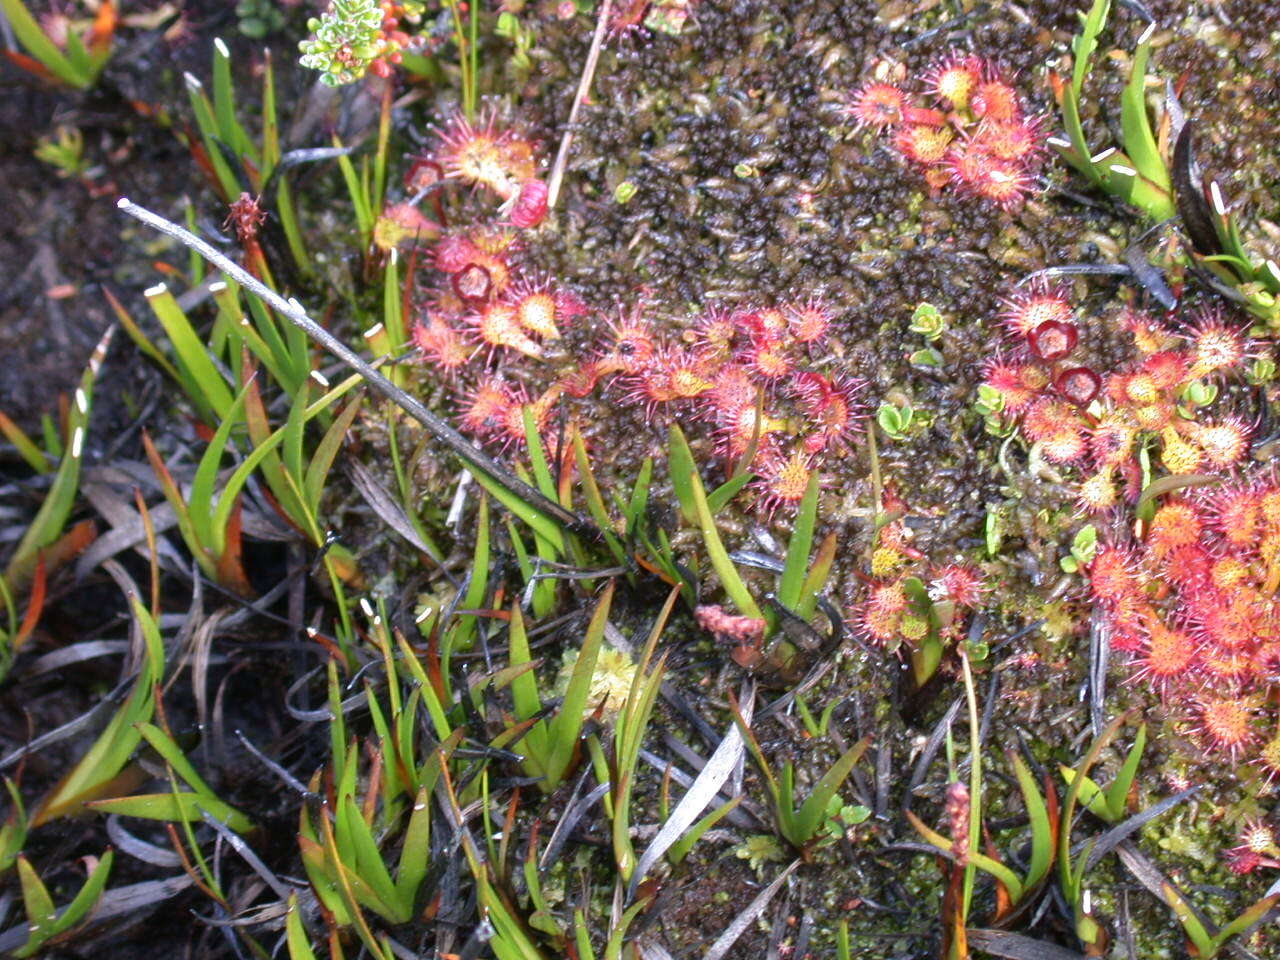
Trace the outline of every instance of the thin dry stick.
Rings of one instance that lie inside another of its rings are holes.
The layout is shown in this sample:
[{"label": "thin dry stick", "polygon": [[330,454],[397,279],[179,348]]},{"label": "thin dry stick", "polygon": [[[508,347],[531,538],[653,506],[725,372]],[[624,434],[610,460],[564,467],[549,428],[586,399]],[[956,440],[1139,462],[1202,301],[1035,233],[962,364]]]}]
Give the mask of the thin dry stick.
[{"label": "thin dry stick", "polygon": [[316,323],[296,299],[285,299],[207,243],[179,226],[122,197],[117,205],[123,211],[196,251],[245,288],[253,292],[331,353],[361,375],[372,389],[400,407],[469,465],[485,473],[530,505],[566,527],[591,534],[596,531],[593,526],[545,496],[472,444],[443,420],[396,386],[342,342]]},{"label": "thin dry stick", "polygon": [[554,209],[556,204],[573,138],[573,131],[581,105],[588,95],[590,87],[599,59],[611,7],[611,0],[603,0],[600,10],[590,49],[553,166],[548,188],[548,210]]}]

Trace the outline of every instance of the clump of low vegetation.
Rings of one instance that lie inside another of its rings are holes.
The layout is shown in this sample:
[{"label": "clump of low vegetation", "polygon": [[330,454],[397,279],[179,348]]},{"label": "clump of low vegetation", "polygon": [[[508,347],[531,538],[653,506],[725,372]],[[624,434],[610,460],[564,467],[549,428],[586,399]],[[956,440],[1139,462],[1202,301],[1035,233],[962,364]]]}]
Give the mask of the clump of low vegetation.
[{"label": "clump of low vegetation", "polygon": [[107,0],[2,0],[7,75],[37,109],[27,151],[4,169],[47,211],[12,289],[63,343],[3,341],[22,367],[48,362],[50,374],[0,397],[0,699],[0,797],[0,954],[34,956],[595,958],[1271,956],[1276,949],[1274,798],[1280,762],[1274,683],[1280,655],[1280,482],[1276,477],[1277,161],[1253,150],[1280,120],[1255,57],[1273,4],[1257,0],[1238,24],[1099,0],[1078,15],[1036,2],[1017,12],[806,2],[258,2],[226,7],[189,0],[124,11]]}]

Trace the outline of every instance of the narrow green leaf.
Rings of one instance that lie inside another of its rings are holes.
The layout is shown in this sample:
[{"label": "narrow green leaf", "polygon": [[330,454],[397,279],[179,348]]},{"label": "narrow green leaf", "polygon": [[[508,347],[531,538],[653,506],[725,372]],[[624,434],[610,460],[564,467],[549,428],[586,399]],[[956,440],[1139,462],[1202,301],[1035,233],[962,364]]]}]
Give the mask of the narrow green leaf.
[{"label": "narrow green leaf", "polygon": [[742,798],[740,794],[713,810],[694,824],[681,838],[673,843],[668,851],[668,858],[673,865],[677,865],[682,862],[700,838],[725,816],[737,807]]},{"label": "narrow green leaf", "polygon": [[[85,919],[101,898],[114,861],[114,851],[108,849],[96,864],[81,888],[73,899],[50,926],[48,937],[58,936],[70,930]],[[31,956],[40,946],[29,941],[27,946],[13,953],[16,958]]]},{"label": "narrow green leaf", "polygon": [[143,663],[130,696],[115,714],[86,754],[42,802],[32,817],[32,826],[38,826],[57,816],[75,812],[81,802],[93,798],[93,794],[117,775],[129,759],[141,738],[136,725],[150,720],[154,709],[154,691],[164,672],[164,648],[157,626],[139,599],[132,596],[133,617],[144,638],[144,654]]},{"label": "narrow green leaf", "polygon": [[1125,760],[1114,781],[1106,790],[1106,806],[1110,816],[1109,822],[1116,823],[1123,819],[1127,799],[1134,781],[1136,777],[1146,743],[1146,724],[1140,724],[1134,742]]},{"label": "narrow green leaf", "polygon": [[643,519],[647,507],[653,468],[653,459],[647,456],[637,474],[626,508],[626,535],[630,538],[634,538],[638,528]]},{"label": "narrow green leaf", "polygon": [[167,792],[88,801],[85,805],[94,812],[175,823],[183,822],[192,823],[202,822],[205,812],[239,834],[253,829],[253,823],[246,816],[213,795],[205,795],[192,791]]},{"label": "narrow green leaf", "polygon": [[1164,219],[1174,214],[1170,174],[1164,160],[1161,156],[1150,124],[1145,97],[1146,71],[1151,49],[1150,42],[1139,44],[1133,56],[1130,77],[1121,97],[1121,123],[1125,150],[1139,174],[1161,191],[1164,196],[1164,207],[1168,212],[1158,219]]},{"label": "narrow green leaf", "polygon": [[755,475],[752,471],[747,470],[738,473],[720,485],[707,496],[708,506],[713,516],[719,513]]},{"label": "narrow green leaf", "polygon": [[114,331],[113,326],[105,332],[91,355],[71,405],[68,420],[68,444],[45,498],[12,555],[4,574],[8,586],[12,591],[22,590],[35,569],[40,550],[54,543],[61,535],[76,501],[86,437],[92,404],[94,385]]},{"label": "narrow green leaf", "polygon": [[[697,520],[701,528],[704,542],[710,562],[718,575],[726,592],[743,615],[762,620],[763,615],[731,560],[720,538],[707,502],[703,486],[696,469],[692,469],[692,460],[684,435],[678,426],[673,424],[671,428],[671,442],[669,448],[673,457],[679,449],[688,460],[687,485]],[[673,465],[673,483],[676,470]]]},{"label": "narrow green leaf", "polygon": [[[511,686],[513,701],[517,720],[526,721],[537,715],[542,709],[542,702],[538,692],[535,673],[531,670],[517,675],[513,680]],[[509,661],[514,666],[532,663],[523,617],[516,602],[512,605],[509,635]],[[548,757],[546,725],[540,722],[524,737],[522,751],[541,768]],[[538,776],[544,771],[539,768]]]},{"label": "narrow green leaf", "polygon": [[165,330],[174,348],[184,387],[195,403],[208,417],[208,422],[218,422],[228,414],[234,400],[230,387],[210,359],[203,340],[195,331],[186,315],[165,284],[160,284],[145,292],[149,305]]},{"label": "narrow green leaf", "polygon": [[547,779],[541,786],[548,793],[557,786],[567,771],[581,732],[589,693],[603,639],[614,590],[614,582],[610,581],[596,604],[570,677],[560,710],[550,724],[549,733]]},{"label": "narrow green leaf", "polygon": [[290,960],[317,960],[302,920],[296,894],[291,894],[288,903],[288,910],[286,916],[286,940],[288,947]]},{"label": "narrow green leaf", "polygon": [[521,409],[526,440],[531,464],[539,491],[551,500],[558,500],[558,492],[548,464],[544,446],[537,427],[537,421],[532,405],[524,405]]},{"label": "narrow green leaf", "polygon": [[855,765],[870,745],[870,738],[864,738],[848,749],[824,775],[796,814],[796,826],[803,840],[797,846],[801,845],[814,837],[824,822],[827,808],[832,798],[836,795]]},{"label": "narrow green leaf", "polygon": [[1055,847],[1055,839],[1046,803],[1033,777],[1021,757],[1011,751],[1010,756],[1024,801],[1032,831],[1032,848],[1025,881],[1026,889],[1035,889],[1051,870]]},{"label": "narrow green leaf", "polygon": [[[343,800],[339,815],[339,820],[345,820],[352,842],[351,848],[338,847],[343,856],[345,865],[349,870],[354,866],[353,874],[377,897],[377,907],[373,902],[366,904],[394,923],[408,922],[409,917],[401,915],[396,907],[399,901],[398,893],[368,824],[364,819],[354,797],[348,794]],[[354,856],[354,865],[346,859]]]},{"label": "narrow green leaf", "polygon": [[400,906],[411,916],[418,891],[427,873],[430,859],[431,793],[425,785],[417,793],[403,839],[396,880],[396,891]]},{"label": "narrow green leaf", "polygon": [[37,945],[52,935],[53,925],[56,919],[56,908],[47,889],[25,856],[18,856],[17,868],[26,914],[31,936],[29,942]]},{"label": "narrow green leaf", "polygon": [[608,547],[615,561],[620,565],[626,566],[631,561],[614,530],[613,522],[604,504],[581,434],[575,426],[572,432],[572,440],[575,458],[582,484],[584,499],[589,513],[603,533]]},{"label": "narrow green leaf", "polygon": [[1164,883],[1162,887],[1165,898],[1172,909],[1201,958],[1213,958],[1217,953],[1218,945],[1210,935],[1203,924],[1179,892],[1170,883]]},{"label": "narrow green leaf", "polygon": [[59,79],[73,87],[84,89],[91,84],[93,78],[76,69],[44,32],[38,23],[29,13],[23,0],[0,0],[0,5],[20,44],[37,60]]},{"label": "narrow green leaf", "polygon": [[817,509],[820,490],[818,471],[812,471],[807,489],[799,507],[788,546],[783,573],[781,577],[777,597],[782,606],[791,611],[797,611],[800,603],[816,523]]},{"label": "narrow green leaf", "polygon": [[837,543],[837,534],[832,530],[824,539],[800,589],[800,597],[795,612],[801,619],[808,621],[814,614],[819,596],[825,586],[835,559]]},{"label": "narrow green leaf", "polygon": [[486,473],[477,469],[472,474],[476,481],[501,504],[528,526],[539,536],[553,544],[562,544],[563,540],[557,523],[519,497]]},{"label": "narrow green leaf", "polygon": [[200,81],[190,74],[186,74],[185,79],[196,124],[201,136],[204,151],[214,170],[216,180],[226,202],[233,202],[245,188],[231,169],[220,147],[221,140],[213,109]]},{"label": "narrow green leaf", "polygon": [[211,524],[214,488],[221,461],[232,430],[242,421],[245,398],[249,389],[247,385],[237,396],[226,416],[218,428],[201,458],[193,479],[188,504],[188,511],[197,541],[203,545],[210,545],[215,541]]},{"label": "narrow green leaf", "polygon": [[[220,139],[232,148],[237,155],[249,158],[255,168],[260,166],[259,154],[251,139],[237,118],[234,87],[231,75],[231,61],[229,49],[219,37],[213,41],[214,52],[212,68],[214,113]],[[261,184],[253,184],[254,189],[259,189]]]},{"label": "narrow green leaf", "polygon": [[1214,939],[1215,943],[1220,947],[1233,937],[1246,932],[1255,924],[1261,921],[1280,901],[1280,892],[1264,897],[1253,904],[1219,930]]},{"label": "narrow green leaf", "polygon": [[21,457],[35,472],[43,475],[54,472],[54,468],[49,459],[39,447],[17,424],[4,414],[0,412],[0,431],[13,445]]},{"label": "narrow green leaf", "polygon": [[307,503],[311,512],[318,515],[325,482],[335,459],[361,406],[362,398],[358,397],[350,402],[334,420],[318,445],[306,469],[304,484]]},{"label": "narrow green leaf", "polygon": [[683,433],[677,425],[673,424],[669,433],[668,454],[668,468],[673,488],[676,494],[685,521],[692,524],[699,522],[693,490],[693,483],[697,476],[696,466],[686,439]]},{"label": "narrow green leaf", "polygon": [[[137,725],[138,731],[151,747],[156,750],[182,781],[204,799],[218,801],[217,795],[198,773],[176,742],[166,733],[152,723],[146,722]],[[239,832],[243,829],[232,827]]]}]

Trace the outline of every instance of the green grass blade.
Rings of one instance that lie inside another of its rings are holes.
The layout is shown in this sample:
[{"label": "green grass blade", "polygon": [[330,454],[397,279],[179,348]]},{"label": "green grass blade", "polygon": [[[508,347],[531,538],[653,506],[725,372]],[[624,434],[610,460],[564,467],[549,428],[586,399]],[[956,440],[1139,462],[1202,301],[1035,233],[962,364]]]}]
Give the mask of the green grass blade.
[{"label": "green grass blade", "polygon": [[676,494],[685,521],[695,525],[698,521],[697,508],[693,490],[693,480],[697,478],[697,469],[685,436],[677,425],[672,424],[669,436],[668,451],[668,467],[673,488]]},{"label": "green grass blade", "polygon": [[317,960],[303,923],[296,894],[292,894],[289,899],[286,920],[286,939],[290,960]]},{"label": "green grass blade", "polygon": [[696,823],[678,840],[673,843],[668,851],[667,857],[674,866],[682,862],[700,838],[725,816],[737,807],[743,797],[739,795],[710,812]]},{"label": "green grass blade", "polygon": [[614,590],[614,583],[610,581],[597,603],[589,623],[560,708],[549,728],[549,753],[547,769],[548,780],[542,784],[543,789],[549,791],[558,785],[568,769],[581,733],[591,685],[603,639]]},{"label": "green grass blade", "polygon": [[55,905],[46,887],[25,856],[19,856],[17,863],[18,873],[30,935],[28,945],[37,946],[52,935],[52,929],[56,914]]},{"label": "green grass blade", "polygon": [[85,438],[92,406],[93,389],[102,363],[114,332],[114,327],[109,327],[91,354],[70,408],[68,427],[69,444],[43,502],[14,552],[4,574],[9,589],[16,592],[24,587],[34,571],[40,551],[58,540],[74,506],[78,490]]},{"label": "green grass blade", "polygon": [[683,481],[693,504],[694,514],[702,530],[704,545],[713,568],[719,577],[726,592],[743,615],[762,620],[763,615],[731,560],[719,536],[709,507],[701,480],[693,466],[692,457],[683,434],[679,427],[673,424],[671,430],[670,454],[672,458],[672,479],[675,484],[677,458],[682,463]]},{"label": "green grass blade", "polygon": [[1130,78],[1121,96],[1121,123],[1125,151],[1138,173],[1162,192],[1166,198],[1165,202],[1168,212],[1157,219],[1164,219],[1173,215],[1172,186],[1168,168],[1160,152],[1150,124],[1145,96],[1146,71],[1151,49],[1149,41],[1139,45],[1133,56]]},{"label": "green grass blade", "polygon": [[1123,818],[1127,799],[1137,774],[1146,742],[1146,723],[1139,725],[1135,741],[1114,781],[1106,790],[1106,807],[1111,816],[1110,822],[1117,823]]},{"label": "green grass blade", "polygon": [[218,125],[211,105],[199,80],[188,72],[185,79],[194,116],[202,139],[204,151],[213,169],[224,199],[228,203],[237,199],[245,187],[228,164],[219,145]]},{"label": "green grass blade", "polygon": [[833,565],[838,541],[836,532],[832,531],[824,539],[818,550],[813,563],[806,575],[800,590],[800,597],[795,609],[796,614],[807,622],[814,614],[817,604],[817,600],[826,583]]},{"label": "green grass blade", "polygon": [[560,529],[554,521],[536,508],[527,503],[496,480],[481,470],[475,470],[472,474],[476,481],[501,504],[528,526],[541,538],[554,545],[564,545]]},{"label": "green grass blade", "polygon": [[209,813],[237,832],[242,833],[252,828],[252,822],[245,816],[222,801],[208,784],[199,774],[176,742],[160,728],[149,722],[138,724],[138,731],[151,747],[156,750],[179,778],[193,790]]},{"label": "green grass blade", "polygon": [[234,400],[230,387],[210,359],[203,340],[196,332],[182,309],[165,284],[161,283],[144,293],[156,317],[162,325],[174,348],[184,389],[210,423],[219,422],[228,414]]},{"label": "green grass blade", "polygon": [[17,424],[0,411],[0,431],[13,445],[21,457],[37,474],[48,474],[54,471],[53,465],[45,454],[39,447]]},{"label": "green grass blade", "polygon": [[255,167],[259,165],[259,155],[250,138],[237,118],[234,88],[231,76],[231,56],[225,42],[218,38],[213,41],[214,52],[212,68],[213,72],[213,91],[214,113],[220,138],[240,156],[249,158]]},{"label": "green grass blade", "polygon": [[1218,945],[1182,895],[1170,883],[1164,883],[1163,890],[1166,901],[1173,910],[1189,939],[1196,948],[1198,956],[1202,958],[1213,958],[1218,950]]},{"label": "green grass blade", "polygon": [[176,791],[168,793],[146,794],[90,801],[85,804],[87,808],[96,812],[157,821],[195,823],[202,822],[205,812],[239,834],[253,829],[253,823],[246,816],[215,796],[189,791]]},{"label": "green grass blade", "polygon": [[141,738],[136,725],[150,720],[155,706],[154,691],[164,672],[164,647],[156,623],[137,597],[131,597],[135,625],[142,633],[144,654],[142,666],[130,695],[83,757],[42,802],[33,815],[32,826],[38,826],[55,817],[75,812],[83,801],[93,798],[93,791],[100,789],[116,776],[128,761]]},{"label": "green grass blade", "polygon": [[[254,471],[285,440],[288,423],[264,438],[236,469],[228,480],[220,495],[214,513],[213,529],[216,535],[224,536],[235,503],[241,491]],[[352,377],[328,392],[304,410],[303,419],[310,419],[337,400],[358,383],[360,377]],[[225,542],[215,544],[219,555],[225,548]]]},{"label": "green grass blade", "polygon": [[412,914],[416,895],[428,871],[429,864],[431,813],[430,805],[431,795],[428,787],[424,786],[417,793],[403,840],[396,881],[396,892],[400,903],[407,913]]},{"label": "green grass blade", "polygon": [[1253,904],[1219,930],[1214,939],[1215,943],[1220,947],[1233,937],[1245,932],[1251,927],[1262,920],[1280,900],[1280,892],[1264,897]]},{"label": "green grass blade", "polygon": [[[11,955],[18,959],[34,955],[45,942],[72,929],[84,919],[97,904],[102,895],[114,861],[114,851],[108,849],[93,869],[72,902],[55,917],[52,901],[48,901],[47,912],[35,916],[30,912],[33,904],[43,906],[48,897],[47,891],[24,858],[19,863],[25,903],[30,924],[29,938],[26,944]],[[27,900],[28,886],[34,880],[31,892],[37,895],[31,900]]]},{"label": "green grass blade", "polygon": [[[376,896],[382,907],[381,912],[394,922],[406,922],[408,918],[395,915],[394,908],[399,900],[398,894],[369,826],[365,821],[354,797],[349,795],[344,798],[338,817],[345,821],[353,847],[345,850],[340,844],[339,851],[345,856],[354,855],[355,863],[354,873]],[[352,863],[344,863],[349,869]]]},{"label": "green grass blade", "polygon": [[93,80],[76,69],[57,46],[51,41],[28,11],[23,0],[0,0],[0,5],[20,44],[37,60],[59,79],[73,87],[85,89]]},{"label": "green grass blade", "polygon": [[857,762],[862,756],[870,744],[870,738],[865,738],[848,749],[824,775],[796,814],[797,827],[806,838],[814,836],[824,821],[827,808],[832,798],[836,795]]},{"label": "green grass blade", "polygon": [[1029,889],[1037,887],[1051,869],[1055,850],[1055,839],[1046,804],[1035,781],[1022,758],[1012,752],[1010,756],[1024,801],[1032,831],[1032,848],[1024,885]]},{"label": "green grass blade", "polygon": [[358,397],[351,401],[335,419],[317,446],[307,467],[304,481],[305,499],[312,513],[318,515],[325,482],[332,467],[334,461],[361,406],[362,398]]},{"label": "green grass blade", "polygon": [[785,563],[778,590],[778,601],[788,610],[797,611],[802,597],[802,590],[808,568],[816,520],[818,501],[820,492],[818,471],[812,471],[803,500],[800,505],[788,545]]},{"label": "green grass blade", "polygon": [[207,545],[215,542],[211,525],[214,489],[220,464],[232,430],[242,419],[246,394],[248,390],[247,385],[237,396],[230,410],[218,428],[201,458],[193,479],[187,507],[196,538],[199,543]]},{"label": "green grass blade", "polygon": [[[538,691],[536,677],[533,670],[527,670],[514,678],[511,687],[516,719],[523,722],[537,715],[542,709],[542,702]],[[533,663],[523,618],[517,603],[512,605],[509,635],[509,661],[513,667]],[[540,774],[548,755],[546,724],[539,722],[526,735],[522,742],[522,751],[537,764]]]},{"label": "green grass blade", "polygon": [[[345,153],[336,158],[348,192],[356,217],[358,228],[362,238],[373,235],[374,215],[370,207],[368,198],[349,156]],[[340,139],[335,135],[332,144],[335,148],[342,149],[343,145]]]},{"label": "green grass blade", "polygon": [[580,432],[575,426],[572,430],[572,441],[574,454],[583,490],[583,497],[590,515],[595,521],[603,533],[607,545],[615,561],[620,565],[627,566],[631,561],[614,530],[613,522],[605,506]]},{"label": "green grass blade", "polygon": [[549,499],[558,500],[558,493],[555,482],[550,470],[543,443],[538,431],[535,413],[531,405],[523,405],[522,412],[524,428],[532,470],[540,492]]},{"label": "green grass blade", "polygon": [[638,529],[644,518],[647,507],[653,470],[653,459],[647,457],[643,462],[635,480],[631,494],[626,505],[626,534],[629,539],[634,539]]},{"label": "green grass blade", "polygon": [[744,471],[739,473],[713,490],[707,497],[707,502],[713,516],[719,513],[756,474],[749,471]]}]

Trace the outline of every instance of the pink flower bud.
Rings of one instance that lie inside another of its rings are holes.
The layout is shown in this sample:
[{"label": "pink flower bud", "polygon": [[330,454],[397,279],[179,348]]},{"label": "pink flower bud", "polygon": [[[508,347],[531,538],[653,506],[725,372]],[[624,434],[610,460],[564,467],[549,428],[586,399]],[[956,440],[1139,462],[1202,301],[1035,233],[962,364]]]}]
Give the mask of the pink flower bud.
[{"label": "pink flower bud", "polygon": [[522,183],[510,214],[510,222],[515,226],[522,229],[535,227],[541,223],[547,214],[548,187],[543,181],[533,178]]}]

